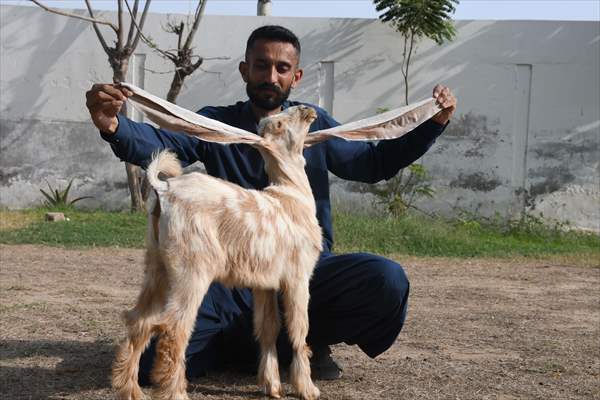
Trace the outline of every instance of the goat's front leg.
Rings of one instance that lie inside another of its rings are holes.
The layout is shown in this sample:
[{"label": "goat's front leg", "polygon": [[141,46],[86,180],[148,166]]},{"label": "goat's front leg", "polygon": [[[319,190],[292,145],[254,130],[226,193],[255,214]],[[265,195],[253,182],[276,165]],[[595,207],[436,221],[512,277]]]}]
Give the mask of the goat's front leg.
[{"label": "goat's front leg", "polygon": [[285,318],[290,340],[294,354],[290,368],[290,381],[299,396],[305,400],[314,400],[318,399],[320,395],[320,390],[312,383],[310,364],[309,358],[311,354],[310,350],[306,343],[306,339],[309,327],[308,310],[309,296],[309,283],[308,279],[288,282],[283,288],[283,298]]},{"label": "goat's front leg", "polygon": [[151,337],[157,317],[164,307],[167,281],[164,266],[156,249],[148,249],[146,256],[146,271],[142,288],[135,307],[124,314],[124,317],[128,332],[128,336],[121,345],[117,353],[112,369],[112,386],[117,391],[117,400],[141,400],[145,397],[138,383],[139,360]]},{"label": "goat's front leg", "polygon": [[153,398],[159,400],[185,400],[189,399],[186,392],[187,381],[185,375],[185,352],[192,331],[199,306],[208,289],[211,278],[201,273],[203,266],[195,265],[191,267],[179,267],[178,276],[172,279],[171,289],[167,298],[167,304],[164,315],[159,327],[159,337],[156,347],[156,356],[150,379],[157,385],[153,393]]},{"label": "goat's front leg", "polygon": [[266,394],[277,399],[281,397],[281,387],[277,357],[276,342],[280,327],[280,322],[277,301],[277,294],[275,290],[265,290],[253,289],[254,301],[254,333],[259,343],[261,352],[258,373],[259,384],[264,388]]}]

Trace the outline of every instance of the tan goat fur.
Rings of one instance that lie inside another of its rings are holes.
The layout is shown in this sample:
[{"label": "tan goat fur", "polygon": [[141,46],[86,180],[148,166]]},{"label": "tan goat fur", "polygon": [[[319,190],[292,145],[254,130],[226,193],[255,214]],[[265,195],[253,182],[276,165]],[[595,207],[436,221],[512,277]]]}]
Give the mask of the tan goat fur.
[{"label": "tan goat fur", "polygon": [[[149,218],[147,237],[146,266],[143,286],[135,307],[124,315],[129,335],[119,349],[113,368],[112,381],[120,399],[139,399],[144,397],[137,381],[139,360],[152,335],[158,334],[157,351],[151,378],[156,386],[152,395],[158,399],[187,399],[184,355],[195,321],[196,313],[211,282],[217,281],[229,286],[252,288],[254,296],[254,318],[255,334],[261,350],[258,378],[267,395],[277,398],[282,395],[275,344],[280,328],[277,293],[281,292],[285,319],[294,353],[290,371],[290,382],[301,399],[312,400],[319,398],[319,389],[312,383],[309,360],[310,352],[306,342],[309,325],[308,319],[309,281],[322,248],[321,230],[317,221],[314,198],[304,169],[305,163],[302,152],[310,124],[317,116],[311,107],[297,106],[262,121],[259,126],[260,144],[256,146],[265,160],[265,167],[271,185],[261,191],[244,189],[234,184],[200,173],[182,174],[180,164],[172,153],[165,151],[154,158],[147,171],[150,183],[156,191],[157,199]],[[160,173],[172,177],[164,181],[158,179]]]}]

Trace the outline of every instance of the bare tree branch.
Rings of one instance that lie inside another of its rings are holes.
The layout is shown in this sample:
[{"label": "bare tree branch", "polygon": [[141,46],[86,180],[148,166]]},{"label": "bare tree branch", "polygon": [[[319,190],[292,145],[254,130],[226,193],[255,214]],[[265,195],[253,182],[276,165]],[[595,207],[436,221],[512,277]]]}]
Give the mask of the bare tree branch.
[{"label": "bare tree branch", "polygon": [[149,68],[143,67],[143,70],[149,72],[156,74],[170,74],[174,72],[174,70],[162,71],[157,71]]},{"label": "bare tree branch", "polygon": [[200,67],[199,70],[204,71],[202,72],[213,74],[220,75],[223,73],[220,71],[213,71],[205,69]]},{"label": "bare tree branch", "polygon": [[[176,72],[185,68],[186,67],[176,67],[172,69],[165,71],[159,71],[144,67],[143,69],[146,71],[157,74],[168,74]],[[212,74],[216,74],[220,75],[223,73],[220,71],[213,71],[198,67],[196,67],[196,68],[204,72]],[[204,61],[209,60],[228,60],[231,58],[229,57],[213,57],[209,58],[205,58],[203,59]],[[201,56],[197,56],[195,57],[199,57]]]},{"label": "bare tree branch", "polygon": [[182,21],[178,26],[172,25],[172,31],[178,35],[177,52],[177,58],[173,61],[176,67],[175,73],[167,96],[167,100],[174,102],[184,84],[186,77],[192,74],[200,67],[204,60],[202,57],[198,57],[196,62],[193,61],[194,57],[192,53],[192,44],[193,38],[198,29],[206,4],[206,0],[198,0],[198,2],[194,16],[194,22],[183,44],[182,41],[185,28],[185,25]]},{"label": "bare tree branch", "polygon": [[199,58],[196,63],[192,64],[191,68],[192,70],[193,71],[200,67],[204,60],[202,57],[199,57]]},{"label": "bare tree branch", "polygon": [[[132,41],[133,36],[135,29],[135,25],[131,22],[130,25],[127,40],[127,44],[129,45]],[[139,0],[135,0],[133,7],[133,12],[130,14],[132,19],[136,21],[138,10],[139,4]]]},{"label": "bare tree branch", "polygon": [[217,57],[203,57],[204,62],[205,61],[212,60],[230,60],[231,58],[227,56],[221,56]]},{"label": "bare tree branch", "polygon": [[[100,43],[105,52],[109,57],[110,59],[111,49],[107,44],[103,36],[98,27],[97,23],[93,22],[93,27]],[[89,13],[92,18],[94,19],[93,9],[92,8],[90,2],[89,4],[89,0],[85,0],[86,5]],[[111,24],[114,30],[116,28],[115,26]],[[115,30],[116,35],[117,34],[117,30]]]},{"label": "bare tree branch", "polygon": [[203,15],[207,0],[200,0],[196,9],[195,16],[194,24],[187,37],[186,42],[184,45],[184,49],[189,49],[191,46],[193,38],[200,24],[201,19]]},{"label": "bare tree branch", "polygon": [[117,35],[118,36],[117,41],[116,47],[118,53],[121,53],[125,44],[124,41],[124,31],[125,29],[123,21],[123,3],[122,5],[123,0],[117,0],[118,10],[118,25],[119,29]]},{"label": "bare tree branch", "polygon": [[37,0],[29,0],[46,11],[53,13],[86,21],[109,26],[117,33],[118,30],[116,26],[108,21],[100,20],[94,18],[90,18],[83,16],[67,12],[62,11],[52,8],[48,7],[42,3]]},{"label": "bare tree branch", "polygon": [[[143,34],[141,28],[133,17],[132,11],[127,0],[125,0],[125,4],[127,7],[129,12],[132,17],[131,22],[137,30],[137,34],[135,42],[137,46],[137,40],[140,38],[150,47],[175,63],[176,56],[170,52],[159,49],[152,41]],[[145,8],[142,15],[142,20],[143,20],[147,10],[150,0],[147,0]],[[136,47],[130,46],[134,49]]]},{"label": "bare tree branch", "polygon": [[[142,34],[142,32],[148,12],[151,1],[152,0],[147,0],[145,4],[144,9],[141,16],[139,26],[138,26],[136,22],[136,26],[138,30],[137,34],[134,39],[133,43],[128,43],[129,47],[136,49],[134,48],[136,48]],[[134,18],[132,18],[132,22],[137,20]],[[127,3],[127,0],[124,1]]]},{"label": "bare tree branch", "polygon": [[181,21],[178,27],[174,27],[173,31],[177,34],[178,38],[177,48],[178,52],[182,50],[182,44],[181,46],[184,29],[184,25],[183,21]]}]

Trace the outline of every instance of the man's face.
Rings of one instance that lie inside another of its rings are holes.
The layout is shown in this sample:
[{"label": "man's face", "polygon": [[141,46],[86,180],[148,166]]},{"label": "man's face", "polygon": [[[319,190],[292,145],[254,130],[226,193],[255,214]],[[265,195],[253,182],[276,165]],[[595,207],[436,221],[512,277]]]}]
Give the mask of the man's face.
[{"label": "man's face", "polygon": [[239,69],[246,84],[246,91],[252,103],[256,106],[269,111],[278,109],[288,97],[292,88],[296,87],[302,76],[302,70],[298,68],[298,55],[294,46],[290,43],[258,39],[248,52],[246,61],[240,63]]}]

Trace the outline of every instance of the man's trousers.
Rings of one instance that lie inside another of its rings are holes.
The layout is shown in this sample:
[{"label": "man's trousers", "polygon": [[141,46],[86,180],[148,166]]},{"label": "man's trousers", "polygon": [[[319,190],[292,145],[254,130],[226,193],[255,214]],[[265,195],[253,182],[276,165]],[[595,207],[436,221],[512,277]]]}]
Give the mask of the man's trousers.
[{"label": "man's trousers", "polygon": [[[338,255],[324,253],[319,260],[310,282],[309,325],[308,344],[313,347],[342,343],[357,345],[369,356],[373,358],[387,350],[394,342],[400,332],[405,320],[409,290],[409,282],[401,266],[393,261],[376,255],[361,253]],[[252,292],[248,289],[229,289],[218,283],[212,283],[199,309],[195,326],[186,351],[186,371],[189,378],[202,375],[209,371],[228,366],[237,367],[252,366],[256,368],[259,350],[253,334]],[[142,356],[140,363],[140,384],[148,384],[155,351],[155,339]],[[282,329],[277,345],[281,363],[289,362],[291,350],[282,318]]]}]

